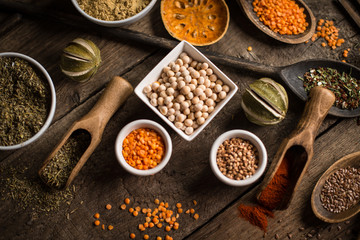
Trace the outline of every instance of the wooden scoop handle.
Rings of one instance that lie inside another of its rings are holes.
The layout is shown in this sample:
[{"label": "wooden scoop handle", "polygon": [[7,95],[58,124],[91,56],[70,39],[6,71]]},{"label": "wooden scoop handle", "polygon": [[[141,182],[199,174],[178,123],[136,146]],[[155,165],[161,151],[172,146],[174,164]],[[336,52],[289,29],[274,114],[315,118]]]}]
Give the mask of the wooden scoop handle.
[{"label": "wooden scoop handle", "polygon": [[87,114],[79,121],[86,119],[97,117],[99,118],[100,129],[104,128],[109,120],[112,116],[133,91],[133,87],[129,82],[122,78],[118,76],[114,76],[112,80],[108,84],[100,98],[88,114]]}]

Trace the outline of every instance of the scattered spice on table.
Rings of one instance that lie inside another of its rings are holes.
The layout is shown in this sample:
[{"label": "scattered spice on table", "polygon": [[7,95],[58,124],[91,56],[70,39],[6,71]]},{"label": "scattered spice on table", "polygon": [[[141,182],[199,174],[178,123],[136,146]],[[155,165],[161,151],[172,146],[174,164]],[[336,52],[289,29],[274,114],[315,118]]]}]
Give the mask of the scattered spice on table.
[{"label": "scattered spice on table", "polygon": [[248,221],[252,224],[258,227],[266,233],[268,224],[267,217],[274,217],[274,213],[272,211],[280,205],[287,190],[287,186],[288,186],[290,182],[289,169],[289,160],[286,155],[282,160],[279,167],[276,172],[273,178],[265,188],[260,194],[258,201],[259,205],[253,206],[248,206],[243,204],[239,204],[238,209],[241,217]]},{"label": "scattered spice on table", "polygon": [[360,168],[356,168],[348,166],[344,168],[340,168],[330,175],[323,185],[320,195],[320,200],[323,207],[330,212],[335,213],[340,213],[350,208],[358,203],[360,199]]},{"label": "scattered spice on table", "polygon": [[295,1],[291,0],[279,0],[275,1],[269,0],[254,0],[252,4],[254,12],[255,12],[261,21],[273,31],[282,35],[293,35],[300,34],[304,32],[308,26],[308,24],[306,21],[306,15],[304,12],[304,8],[300,7]]},{"label": "scattered spice on table", "polygon": [[318,38],[323,38],[328,43],[322,42],[321,45],[325,48],[327,44],[331,49],[336,49],[336,48],[341,46],[345,41],[343,38],[339,38],[339,29],[334,26],[334,21],[328,20],[320,19],[317,24],[317,29],[316,27],[317,32],[312,36],[311,41],[313,41],[313,42]]},{"label": "scattered spice on table", "polygon": [[[180,203],[176,203],[173,208],[168,202],[163,202],[158,199],[154,199],[155,206],[153,209],[149,208],[142,208],[139,206],[129,208],[129,212],[135,217],[140,216],[141,212],[144,219],[143,223],[138,224],[137,229],[141,232],[148,230],[156,226],[158,230],[163,228],[165,232],[170,232],[174,230],[178,230],[180,226],[179,221],[181,214],[176,211],[176,209],[179,209],[184,206]],[[200,216],[194,208],[190,208],[186,212],[195,220],[199,220]],[[100,225],[99,213],[94,214],[95,221],[93,222],[96,227]],[[130,233],[129,236],[132,240],[136,237],[135,233]],[[112,225],[108,225],[108,230],[111,230],[115,227]],[[173,239],[168,235],[166,235],[164,239]],[[144,234],[143,238],[147,235],[150,238],[149,234]],[[137,211],[136,215],[132,214]],[[105,224],[103,224],[104,228],[105,230]],[[126,201],[127,197],[123,200]],[[194,199],[193,201],[197,203]]]},{"label": "scattered spice on table", "polygon": [[304,74],[304,78],[299,77],[303,82],[304,87],[306,92],[309,93],[312,88],[316,86],[321,86],[326,88],[330,90],[334,93],[336,98],[335,102],[335,106],[344,109],[355,109],[359,107],[360,97],[360,79],[357,79],[351,76],[351,73],[348,74],[344,72],[341,73],[335,69],[331,68],[323,67],[318,68],[312,68]]},{"label": "scattered spice on table", "polygon": [[259,161],[258,152],[255,146],[247,140],[244,140],[240,138],[232,138],[224,141],[219,147],[217,151],[217,155],[216,160],[218,166],[223,175],[231,179],[236,180],[243,180],[250,177],[254,174],[258,167]]},{"label": "scattered spice on table", "polygon": [[109,21],[113,21],[122,20],[133,16],[142,11],[150,2],[150,0],[120,0],[122,1],[116,0],[77,0],[79,7],[89,15],[95,18],[102,20]]},{"label": "scattered spice on table", "polygon": [[45,185],[41,181],[35,172],[27,167],[23,166],[19,166],[15,168],[11,167],[7,169],[0,168],[0,191],[2,196],[1,200],[11,199],[16,203],[18,211],[30,208],[36,213],[46,212],[46,213],[58,210],[61,205],[67,203],[69,205],[74,197],[74,188],[68,188],[62,191],[54,190],[50,189]]},{"label": "scattered spice on table", "polygon": [[123,147],[122,153],[124,158],[129,165],[135,168],[140,170],[144,170],[151,169],[157,166],[162,160],[164,156],[165,152],[165,146],[164,141],[160,134],[153,129],[145,128],[140,128],[133,131],[124,139],[122,149]]},{"label": "scattered spice on table", "polygon": [[37,71],[30,63],[25,60],[15,57],[0,57],[0,120],[0,146],[9,146],[19,144],[26,141],[39,132],[39,131],[46,121],[49,111],[51,102],[49,85],[42,74]]},{"label": "scattered spice on table", "polygon": [[91,141],[91,136],[89,132],[81,129],[74,131],[64,144],[55,154],[41,171],[40,176],[45,183],[49,186],[55,188],[60,189],[64,187],[73,169],[85,151],[88,147]]}]

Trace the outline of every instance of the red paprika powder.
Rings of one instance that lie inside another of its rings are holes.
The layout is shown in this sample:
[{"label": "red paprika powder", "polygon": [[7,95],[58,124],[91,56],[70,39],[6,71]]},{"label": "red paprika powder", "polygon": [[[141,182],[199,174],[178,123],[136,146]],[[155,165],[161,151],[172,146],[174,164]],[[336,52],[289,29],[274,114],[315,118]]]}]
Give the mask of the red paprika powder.
[{"label": "red paprika powder", "polygon": [[285,156],[282,161],[273,178],[261,193],[258,201],[261,206],[248,206],[241,204],[239,205],[238,209],[240,213],[240,216],[248,221],[252,224],[259,227],[265,232],[267,232],[267,227],[268,223],[267,221],[267,217],[273,217],[274,215],[272,211],[279,206],[286,191],[289,184],[289,161]]}]

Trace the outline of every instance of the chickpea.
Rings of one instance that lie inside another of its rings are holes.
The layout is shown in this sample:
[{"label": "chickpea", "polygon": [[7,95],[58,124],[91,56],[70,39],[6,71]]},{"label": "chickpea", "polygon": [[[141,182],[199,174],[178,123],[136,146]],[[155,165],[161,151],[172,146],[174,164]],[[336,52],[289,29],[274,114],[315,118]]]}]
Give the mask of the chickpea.
[{"label": "chickpea", "polygon": [[200,73],[197,71],[193,71],[191,74],[192,77],[197,79],[198,78],[200,77]]},{"label": "chickpea", "polygon": [[203,94],[199,96],[200,100],[204,101],[204,100],[208,98],[206,96],[204,92]]},{"label": "chickpea", "polygon": [[180,94],[180,95],[177,96],[176,101],[180,103],[184,101],[185,101],[185,96]]},{"label": "chickpea", "polygon": [[190,85],[191,84],[192,84],[196,86],[198,85],[198,81],[195,79],[191,79]]},{"label": "chickpea", "polygon": [[166,105],[166,106],[168,109],[173,107],[173,102],[171,102]]},{"label": "chickpea", "polygon": [[184,122],[184,121],[186,118],[187,117],[183,114],[180,114],[176,116],[176,121],[179,122]]},{"label": "chickpea", "polygon": [[168,112],[168,108],[165,106],[161,106],[160,105],[159,110],[161,113],[161,114],[166,115]]},{"label": "chickpea", "polygon": [[200,118],[202,116],[202,112],[201,111],[197,111],[196,113],[195,111],[194,117],[196,118]]},{"label": "chickpea", "polygon": [[222,91],[222,86],[218,84],[216,84],[214,88],[214,90],[217,94],[218,93]]},{"label": "chickpea", "polygon": [[214,110],[214,106],[210,106],[208,109],[208,113],[212,113]]},{"label": "chickpea", "polygon": [[199,118],[198,118],[196,122],[197,122],[197,124],[201,125],[205,123],[205,118],[201,117]]},{"label": "chickpea", "polygon": [[168,115],[174,115],[175,114],[175,110],[172,106],[171,108],[168,108]]},{"label": "chickpea", "polygon": [[184,95],[186,95],[190,93],[191,89],[189,86],[185,86],[181,88],[181,93]]},{"label": "chickpea", "polygon": [[178,81],[178,89],[182,89],[186,84],[184,81]]},{"label": "chickpea", "polygon": [[215,83],[220,85],[223,86],[223,81],[221,80],[216,80],[216,82]]},{"label": "chickpea", "polygon": [[205,78],[201,76],[201,78],[200,76],[197,82],[199,83],[197,84],[201,84],[200,85],[205,83]]},{"label": "chickpea", "polygon": [[150,92],[145,95],[150,99],[150,97],[153,92]]},{"label": "chickpea", "polygon": [[156,93],[152,93],[150,96],[151,99],[157,99],[158,98],[158,94]]},{"label": "chickpea", "polygon": [[225,91],[227,93],[230,91],[230,87],[227,85],[223,85],[222,87],[223,91]]},{"label": "chickpea", "polygon": [[186,55],[187,56],[183,56],[181,59],[183,60],[184,64],[189,64],[191,62],[191,58],[190,57]]},{"label": "chickpea", "polygon": [[181,114],[180,110],[176,110],[174,116],[175,114],[175,118],[176,117]]},{"label": "chickpea", "polygon": [[213,74],[213,70],[211,68],[207,68],[209,69],[206,69],[206,72],[208,76],[211,76]]},{"label": "chickpea", "polygon": [[195,115],[192,111],[189,115],[188,113],[188,119],[193,120],[195,120]]},{"label": "chickpea", "polygon": [[186,99],[191,100],[194,96],[195,95],[191,92],[186,95]]},{"label": "chickpea", "polygon": [[170,87],[172,85],[168,82],[164,83],[164,84],[166,88],[166,89]]},{"label": "chickpea", "polygon": [[165,85],[163,84],[161,84],[157,90],[159,91],[157,92],[165,91],[166,89]]},{"label": "chickpea", "polygon": [[192,77],[189,75],[188,74],[185,78],[184,82],[185,80],[185,84],[186,82],[187,84],[191,83]]},{"label": "chickpea", "polygon": [[199,97],[195,96],[196,97],[193,97],[192,101],[191,99],[192,104],[196,104],[200,101]]},{"label": "chickpea", "polygon": [[202,116],[205,120],[206,119],[209,117],[209,113],[207,112],[203,112]]},{"label": "chickpea", "polygon": [[145,86],[143,90],[143,91],[145,94],[151,92],[152,89],[150,85],[146,86]]},{"label": "chickpea", "polygon": [[188,70],[190,73],[190,74],[194,71],[196,70],[192,67],[189,67]]},{"label": "chickpea", "polygon": [[211,82],[215,82],[217,80],[217,76],[214,74],[213,74],[209,76],[209,78]]},{"label": "chickpea", "polygon": [[194,84],[189,84],[190,90],[193,91],[197,88],[196,87]]},{"label": "chickpea", "polygon": [[208,110],[208,106],[207,105],[203,105],[203,107],[201,111],[203,112],[207,112]]},{"label": "chickpea", "polygon": [[177,78],[175,77],[170,77],[168,80],[169,83],[172,83],[177,81]]},{"label": "chickpea", "polygon": [[214,100],[215,102],[217,99],[217,94],[215,93],[213,93],[210,98]]},{"label": "chickpea", "polygon": [[197,70],[200,70],[201,68],[202,63],[198,63],[196,67]]},{"label": "chickpea", "polygon": [[173,88],[169,87],[166,91],[166,93],[170,96],[172,96],[174,94],[175,90]]},{"label": "chickpea", "polygon": [[183,123],[181,122],[175,122],[175,124],[174,124],[176,128],[181,129],[183,127]]},{"label": "chickpea", "polygon": [[183,114],[185,115],[189,115],[191,112],[190,108],[187,108],[183,110]]},{"label": "chickpea", "polygon": [[180,110],[180,106],[181,107],[179,103],[174,103],[173,108],[176,110]]},{"label": "chickpea", "polygon": [[180,66],[183,66],[184,63],[182,59],[180,58],[179,58],[174,62]]},{"label": "chickpea", "polygon": [[198,87],[202,89],[204,92],[206,90],[206,86],[204,85],[199,85]]},{"label": "chickpea", "polygon": [[182,72],[188,69],[184,66],[181,66],[180,68],[180,72]]},{"label": "chickpea", "polygon": [[206,98],[205,104],[209,107],[214,105],[215,104],[213,99],[209,98],[207,100]]},{"label": "chickpea", "polygon": [[172,101],[171,97],[170,96],[166,96],[164,99],[164,104],[167,105]]},{"label": "chickpea", "polygon": [[218,95],[219,99],[221,99],[221,100],[226,98],[226,94],[227,95],[225,91],[221,91]]},{"label": "chickpea", "polygon": [[160,105],[164,105],[164,98],[163,97],[160,97],[157,99],[158,105],[162,106]]},{"label": "chickpea", "polygon": [[206,71],[204,70],[200,70],[199,72],[200,76],[205,77],[206,75]]},{"label": "chickpea", "polygon": [[171,68],[175,65],[175,62],[173,61],[171,62],[170,62],[168,66]]},{"label": "chickpea", "polygon": [[194,110],[197,111],[201,111],[203,107],[203,105],[199,103],[198,102],[195,106]]},{"label": "chickpea", "polygon": [[173,115],[169,115],[168,118],[169,121],[173,122],[175,120],[175,116]]},{"label": "chickpea", "polygon": [[194,90],[194,94],[197,96],[199,96],[203,94],[203,89],[199,87]]},{"label": "chickpea", "polygon": [[190,72],[187,70],[183,70],[185,71],[181,72],[182,76],[184,76],[185,77],[190,75]]},{"label": "chickpea", "polygon": [[211,81],[208,79],[206,79],[204,83],[204,85],[207,89],[208,88],[211,86]]},{"label": "chickpea", "polygon": [[180,96],[180,92],[177,90],[176,89],[173,95],[175,99],[179,94]]},{"label": "chickpea", "polygon": [[166,73],[167,75],[167,77],[172,77],[176,74],[171,70]]},{"label": "chickpea", "polygon": [[158,81],[160,84],[163,84],[169,81],[169,78],[166,76],[164,77]]},{"label": "chickpea", "polygon": [[194,61],[191,62],[190,65],[193,69],[194,68],[197,66],[198,62],[194,60]]},{"label": "chickpea", "polygon": [[180,103],[180,107],[181,105],[180,109],[183,110],[187,108],[189,108],[189,106],[190,106],[188,102],[184,101]]},{"label": "chickpea", "polygon": [[165,74],[172,69],[168,66],[167,66],[163,68],[163,73],[165,73]]},{"label": "chickpea", "polygon": [[176,82],[172,82],[170,86],[174,89],[176,89],[178,85],[179,84],[175,81]]},{"label": "chickpea", "polygon": [[211,97],[211,96],[213,93],[211,89],[210,88],[206,88],[204,92],[206,96],[207,97]]},{"label": "chickpea", "polygon": [[205,70],[208,69],[209,66],[208,63],[203,63],[202,62],[201,69]]},{"label": "chickpea", "polygon": [[166,91],[161,91],[159,95],[159,96],[163,98],[167,97],[167,95]]},{"label": "chickpea", "polygon": [[192,134],[194,130],[193,127],[186,127],[185,132],[188,136],[189,135]]},{"label": "chickpea", "polygon": [[157,99],[156,98],[153,98],[150,100],[150,104],[155,107],[157,106]]},{"label": "chickpea", "polygon": [[193,124],[193,128],[196,129],[200,126],[195,122]]},{"label": "chickpea", "polygon": [[193,120],[189,119],[187,119],[184,121],[184,125],[188,127],[192,126],[193,124]]}]

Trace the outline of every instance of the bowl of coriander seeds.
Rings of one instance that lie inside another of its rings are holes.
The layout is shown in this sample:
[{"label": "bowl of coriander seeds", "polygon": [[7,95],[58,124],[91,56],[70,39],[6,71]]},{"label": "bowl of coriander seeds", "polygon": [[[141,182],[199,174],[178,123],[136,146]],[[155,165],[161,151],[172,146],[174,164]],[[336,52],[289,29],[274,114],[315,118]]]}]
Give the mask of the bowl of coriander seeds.
[{"label": "bowl of coriander seeds", "polygon": [[110,27],[118,27],[127,25],[135,22],[139,20],[149,13],[155,4],[157,0],[137,0],[115,1],[91,0],[72,0],[73,5],[78,11],[83,16],[90,21],[103,26]]},{"label": "bowl of coriander seeds", "polygon": [[231,80],[208,59],[194,47],[186,41],[182,41],[164,58],[160,61],[146,77],[141,81],[135,89],[135,94],[184,139],[191,142],[211,121],[234,95],[238,89],[235,83]]},{"label": "bowl of coriander seeds", "polygon": [[21,148],[30,144],[37,140],[46,130],[50,125],[54,116],[56,105],[56,95],[54,86],[51,77],[42,65],[32,58],[23,54],[11,52],[0,53],[0,119],[0,150],[13,150]]},{"label": "bowl of coriander seeds", "polygon": [[247,186],[258,180],[264,172],[267,164],[267,152],[265,147],[261,140],[254,134],[248,131],[242,130],[232,130],[222,134],[216,139],[211,148],[210,155],[210,165],[213,172],[218,179],[224,183],[231,186]]}]

